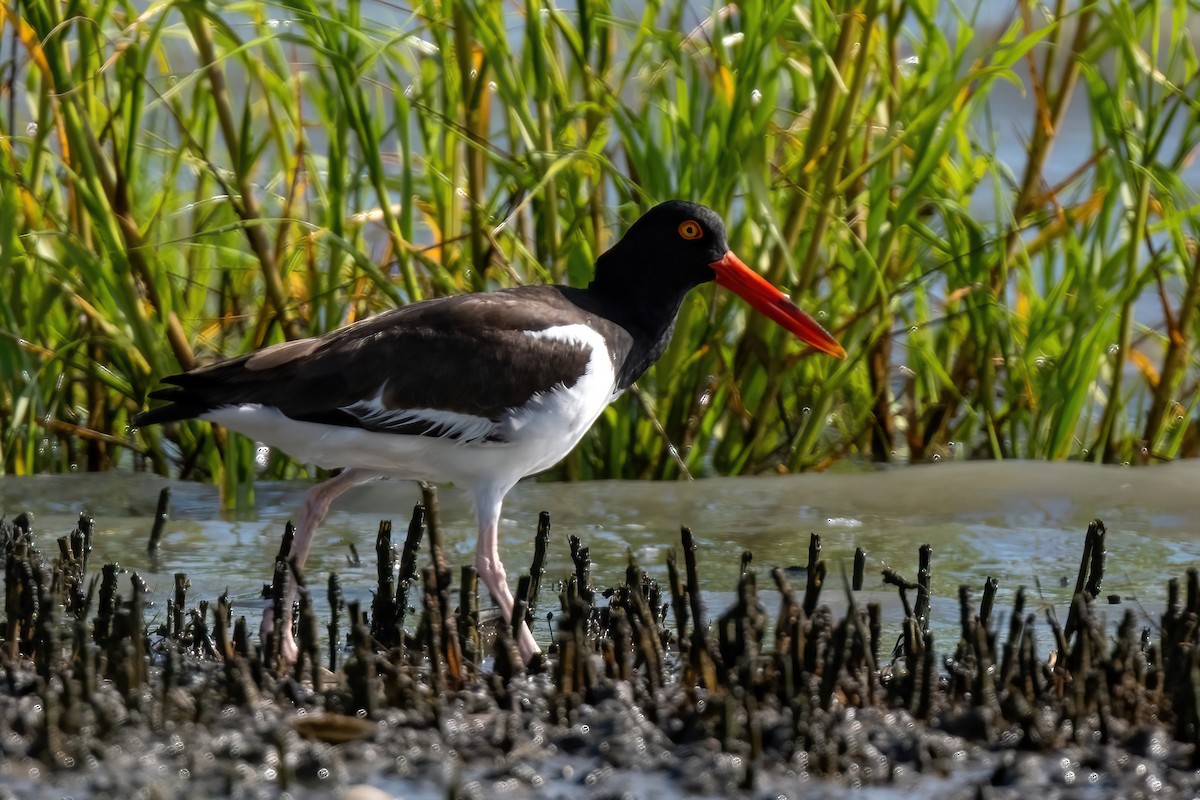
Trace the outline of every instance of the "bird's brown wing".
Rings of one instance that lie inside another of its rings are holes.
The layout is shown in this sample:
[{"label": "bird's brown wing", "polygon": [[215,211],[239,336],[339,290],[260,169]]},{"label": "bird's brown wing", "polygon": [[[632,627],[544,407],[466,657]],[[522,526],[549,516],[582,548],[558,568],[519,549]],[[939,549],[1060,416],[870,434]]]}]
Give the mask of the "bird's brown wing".
[{"label": "bird's brown wing", "polygon": [[216,408],[246,404],[272,407],[293,419],[397,433],[454,436],[453,414],[493,422],[537,393],[573,384],[583,375],[592,351],[587,345],[569,339],[529,335],[553,327],[587,322],[587,314],[566,300],[558,286],[539,286],[427,301],[380,314],[321,337],[285,343],[164,379],[173,387],[159,390],[150,396],[170,403],[137,416],[135,424],[144,425],[196,417]]}]

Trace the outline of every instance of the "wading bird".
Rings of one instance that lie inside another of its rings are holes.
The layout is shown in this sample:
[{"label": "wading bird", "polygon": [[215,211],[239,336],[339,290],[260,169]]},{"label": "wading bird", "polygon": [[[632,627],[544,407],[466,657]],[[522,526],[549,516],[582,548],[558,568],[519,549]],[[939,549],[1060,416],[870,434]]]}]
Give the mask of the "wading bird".
[{"label": "wading bird", "polygon": [[[571,451],[605,407],[635,382],[666,350],[684,295],[694,287],[714,280],[814,348],[844,358],[844,350],[823,328],[729,251],[722,219],[707,207],[675,200],[648,210],[596,264],[594,279],[586,289],[540,285],[424,301],[379,314],[317,338],[290,341],[164,379],[171,386],[150,395],[170,403],[142,413],[133,422],[139,426],[196,418],[224,425],[306,462],[345,470],[307,491],[292,550],[297,568],[305,562],[316,530],[335,498],[354,485],[388,476],[455,484],[473,494],[478,530],[475,566],[504,620],[512,619],[513,601],[497,545],[502,500],[518,480],[551,467]],[[519,626],[518,649],[526,661],[539,650],[527,626]],[[283,658],[295,659],[296,647],[289,625],[283,633]],[[293,585],[286,594],[288,609],[296,591]]]}]

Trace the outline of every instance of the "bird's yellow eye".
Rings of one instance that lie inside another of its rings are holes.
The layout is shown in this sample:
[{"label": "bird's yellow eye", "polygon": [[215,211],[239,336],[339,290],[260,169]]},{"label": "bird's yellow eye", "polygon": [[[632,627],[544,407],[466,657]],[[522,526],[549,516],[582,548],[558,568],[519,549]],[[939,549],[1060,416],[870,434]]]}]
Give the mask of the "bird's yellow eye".
[{"label": "bird's yellow eye", "polygon": [[688,220],[681,223],[677,229],[681,237],[687,240],[693,240],[701,238],[703,234],[703,230],[697,221],[693,220]]}]

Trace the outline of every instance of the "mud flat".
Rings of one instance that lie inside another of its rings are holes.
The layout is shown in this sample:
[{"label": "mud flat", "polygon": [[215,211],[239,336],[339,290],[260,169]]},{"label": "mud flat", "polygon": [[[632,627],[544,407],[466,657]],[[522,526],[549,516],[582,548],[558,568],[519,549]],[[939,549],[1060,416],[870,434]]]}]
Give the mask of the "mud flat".
[{"label": "mud flat", "polygon": [[[375,539],[378,584],[369,607],[344,602],[336,574],[318,584],[302,576],[298,608],[285,610],[280,599],[289,568],[290,531],[284,535],[271,588],[277,632],[290,619],[302,652],[294,665],[280,660],[278,636],[259,641],[256,620],[234,615],[227,598],[192,598],[184,573],[166,597],[152,597],[142,579],[113,565],[89,565],[94,521],[83,515],[72,532],[37,531],[28,513],[0,524],[5,586],[5,623],[0,629],[0,798],[215,797],[492,797],[842,797],[852,788],[862,797],[1086,797],[1193,796],[1200,786],[1200,648],[1200,572],[1168,577],[1168,606],[1151,620],[1127,607],[1115,625],[1106,625],[1101,587],[1107,554],[1104,525],[1096,520],[1084,535],[1073,604],[1061,614],[1019,591],[1011,608],[995,608],[996,583],[987,579],[959,591],[958,642],[935,644],[930,625],[932,550],[922,547],[910,576],[888,569],[881,578],[895,593],[860,602],[865,558],[857,558],[853,575],[831,576],[814,534],[803,569],[759,569],[745,552],[733,606],[711,614],[697,592],[704,559],[685,528],[661,586],[630,562],[623,584],[602,590],[592,584],[588,549],[577,539],[555,542],[547,515],[540,518],[530,570],[519,579],[515,613],[555,631],[553,644],[538,662],[521,666],[507,620],[481,619],[474,569],[451,569],[441,548],[435,496],[427,492],[401,538],[382,522]],[[550,547],[569,547],[573,573],[545,575],[544,556]],[[333,614],[318,621],[311,598],[324,592]]]}]

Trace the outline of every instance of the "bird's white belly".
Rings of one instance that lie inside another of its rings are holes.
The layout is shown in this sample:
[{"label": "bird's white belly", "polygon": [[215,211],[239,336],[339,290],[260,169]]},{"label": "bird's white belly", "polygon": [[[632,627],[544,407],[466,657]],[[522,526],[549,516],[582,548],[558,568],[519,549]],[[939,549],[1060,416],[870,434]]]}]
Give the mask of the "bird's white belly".
[{"label": "bird's white belly", "polygon": [[485,484],[506,489],[523,477],[548,469],[570,452],[614,396],[615,373],[601,335],[583,324],[548,329],[530,335],[561,337],[584,341],[592,350],[586,371],[570,388],[561,386],[534,396],[519,408],[511,409],[497,429],[503,441],[463,443],[457,440],[425,435],[409,435],[374,432],[360,428],[294,420],[272,407],[255,404],[219,407],[202,416],[283,451],[301,461],[327,467],[359,468],[404,478],[454,483],[469,490]]}]

